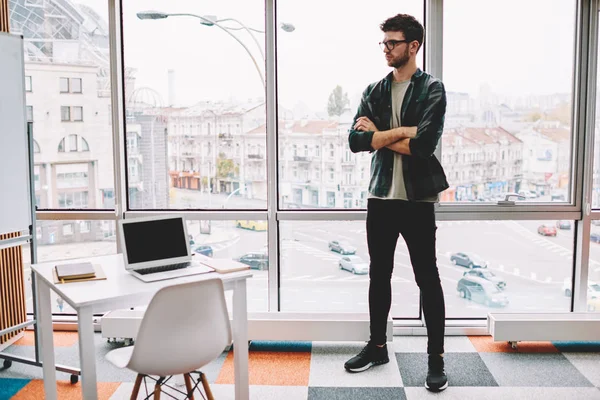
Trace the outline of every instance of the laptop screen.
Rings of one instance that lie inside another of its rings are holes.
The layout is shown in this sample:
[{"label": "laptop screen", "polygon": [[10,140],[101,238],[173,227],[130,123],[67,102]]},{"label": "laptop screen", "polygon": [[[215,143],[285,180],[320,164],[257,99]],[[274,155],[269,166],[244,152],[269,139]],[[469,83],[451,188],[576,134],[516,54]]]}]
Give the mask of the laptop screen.
[{"label": "laptop screen", "polygon": [[134,264],[188,256],[187,247],[184,227],[182,218],[173,218],[171,219],[161,219],[150,221],[145,221],[126,223],[123,224],[123,237],[126,249],[128,264]]}]

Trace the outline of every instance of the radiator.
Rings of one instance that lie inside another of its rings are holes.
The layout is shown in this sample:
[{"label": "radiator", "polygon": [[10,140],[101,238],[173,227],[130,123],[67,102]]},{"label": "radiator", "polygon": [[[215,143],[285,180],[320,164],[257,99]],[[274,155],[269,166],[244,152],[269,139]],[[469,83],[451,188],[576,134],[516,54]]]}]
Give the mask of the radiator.
[{"label": "radiator", "polygon": [[[0,331],[20,324],[26,322],[26,308],[22,248],[20,245],[0,250]],[[20,334],[23,330],[8,333],[0,337],[0,345],[9,341],[16,336]],[[4,240],[19,237],[20,233],[12,233],[0,235],[0,240]]]}]

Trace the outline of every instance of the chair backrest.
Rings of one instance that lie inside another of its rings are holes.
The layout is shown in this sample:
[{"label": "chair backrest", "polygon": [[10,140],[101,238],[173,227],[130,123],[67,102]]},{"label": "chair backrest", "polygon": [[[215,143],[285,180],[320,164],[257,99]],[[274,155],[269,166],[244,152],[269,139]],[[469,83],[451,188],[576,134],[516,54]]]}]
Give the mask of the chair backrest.
[{"label": "chair backrest", "polygon": [[222,281],[217,278],[165,287],[157,292],[151,301],[142,320],[128,368],[143,374],[165,376],[182,374],[199,369],[220,355],[232,341],[231,330]]}]

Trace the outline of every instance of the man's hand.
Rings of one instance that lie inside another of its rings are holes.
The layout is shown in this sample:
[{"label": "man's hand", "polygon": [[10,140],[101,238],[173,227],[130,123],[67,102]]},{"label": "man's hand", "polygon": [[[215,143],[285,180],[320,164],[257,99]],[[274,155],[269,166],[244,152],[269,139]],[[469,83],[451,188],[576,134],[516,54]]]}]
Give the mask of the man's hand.
[{"label": "man's hand", "polygon": [[373,132],[377,131],[377,128],[373,122],[369,120],[369,118],[363,116],[358,118],[356,123],[354,127],[355,130],[364,131],[373,131]]}]

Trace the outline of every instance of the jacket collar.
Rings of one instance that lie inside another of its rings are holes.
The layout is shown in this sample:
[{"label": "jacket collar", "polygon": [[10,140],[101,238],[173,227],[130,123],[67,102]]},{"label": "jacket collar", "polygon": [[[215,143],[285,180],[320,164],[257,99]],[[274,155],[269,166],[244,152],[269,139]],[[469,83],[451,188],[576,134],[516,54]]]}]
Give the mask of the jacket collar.
[{"label": "jacket collar", "polygon": [[[421,77],[424,73],[420,68],[417,68],[417,69],[411,78],[411,82],[413,82]],[[393,71],[392,71],[385,77],[385,81],[386,79],[390,84],[393,80]]]}]

